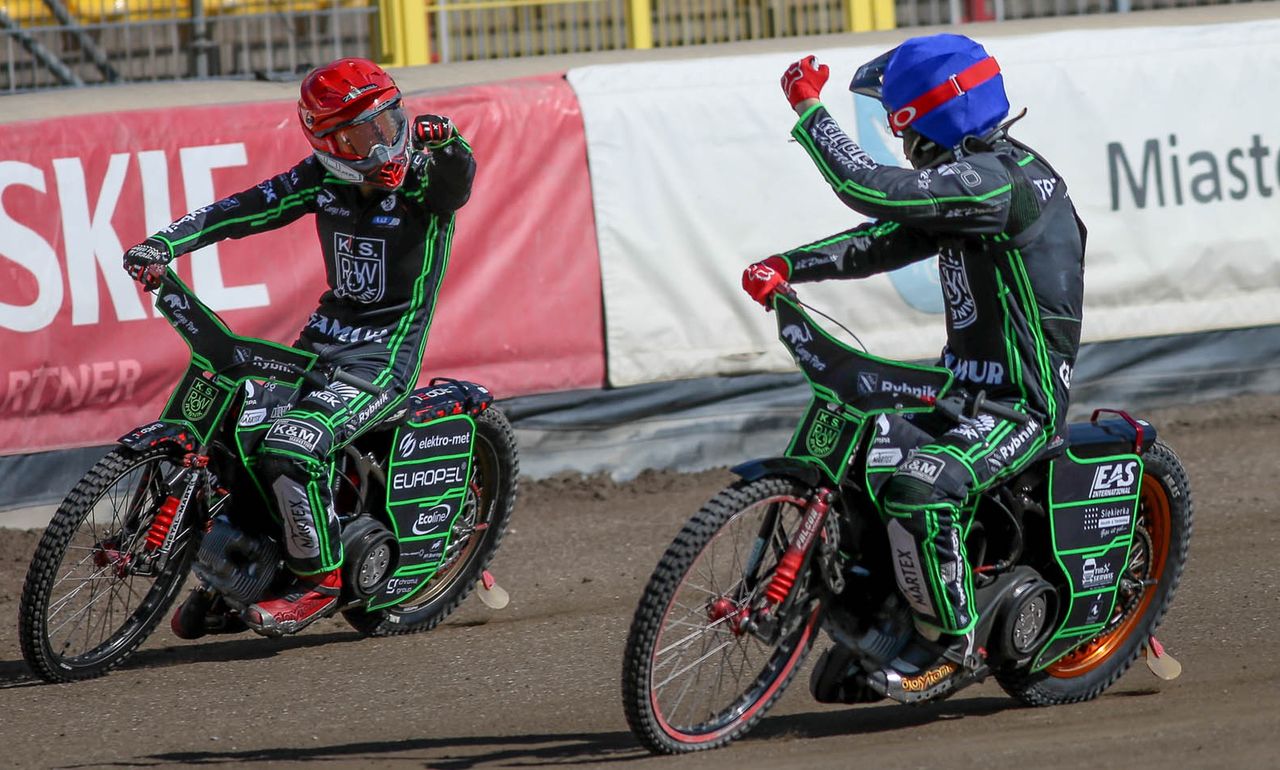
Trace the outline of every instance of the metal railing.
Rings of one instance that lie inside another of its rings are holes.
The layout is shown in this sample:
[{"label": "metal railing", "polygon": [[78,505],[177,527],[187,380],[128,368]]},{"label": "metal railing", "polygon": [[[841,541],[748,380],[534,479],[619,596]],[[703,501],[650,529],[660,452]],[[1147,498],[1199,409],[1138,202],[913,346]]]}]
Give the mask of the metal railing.
[{"label": "metal railing", "polygon": [[[0,33],[3,37],[0,91],[34,90],[56,86],[216,77],[276,77],[293,75],[341,56],[374,56],[376,9],[360,0],[253,0],[184,0],[180,3],[151,0],[81,0],[63,5],[62,0],[0,0]],[[63,19],[57,8],[67,11]]]},{"label": "metal railing", "polygon": [[293,77],[309,68],[342,56],[363,56],[397,66],[480,59],[494,59],[632,48],[668,47],[876,29],[1214,4],[1224,0],[0,0],[0,92],[107,82],[219,77]]}]

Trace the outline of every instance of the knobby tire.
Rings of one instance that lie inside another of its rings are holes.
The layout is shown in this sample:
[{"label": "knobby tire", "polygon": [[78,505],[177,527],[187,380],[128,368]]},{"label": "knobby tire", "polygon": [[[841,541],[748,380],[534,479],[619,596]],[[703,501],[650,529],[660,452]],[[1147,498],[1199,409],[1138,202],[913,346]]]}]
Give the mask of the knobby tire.
[{"label": "knobby tire", "polygon": [[[772,476],[749,482],[740,481],[721,491],[687,522],[660,560],[645,589],[631,625],[623,661],[622,694],[627,722],[638,741],[654,754],[674,754],[718,748],[748,733],[784,693],[807,655],[819,626],[820,608],[816,603],[795,609],[802,615],[792,629],[777,639],[759,675],[721,712],[696,725],[676,727],[660,705],[655,669],[668,664],[656,661],[669,612],[684,612],[666,628],[687,624],[687,606],[674,610],[677,596],[687,583],[692,586],[691,575],[705,554],[713,561],[717,538],[730,523],[764,501],[781,499],[798,509],[813,491],[794,479]],[[736,641],[724,633],[723,620],[709,622],[701,634],[717,634],[729,644],[753,642],[750,632]],[[777,561],[770,564],[760,584],[765,585]],[[797,576],[796,586],[804,585],[806,575]],[[682,652],[674,659],[673,667],[681,665]],[[681,708],[678,702],[671,710],[673,715]],[[711,597],[707,606],[711,607],[717,600]],[[743,652],[744,670],[748,659]]]},{"label": "knobby tire", "polygon": [[[156,471],[166,464],[176,469],[179,461],[171,448],[161,446],[139,451],[120,446],[105,455],[75,485],[54,514],[35,551],[24,584],[19,611],[19,640],[24,659],[37,676],[49,682],[68,682],[100,677],[121,664],[148,638],[172,604],[187,575],[195,548],[181,533],[167,566],[153,577],[132,573],[117,561],[138,553],[161,500],[138,506],[133,515],[122,521],[119,510],[111,510],[112,518],[99,529],[97,519],[89,520],[107,496],[114,505],[116,485],[135,471],[153,466]],[[105,613],[101,631],[113,626],[112,609],[117,599],[129,600],[141,596],[133,611],[122,611],[113,632],[80,654],[65,654],[73,640],[76,627],[59,649],[52,637],[68,624],[85,617],[86,637],[99,622],[92,619],[95,607]],[[74,541],[87,523],[93,547]],[[73,612],[68,607],[82,598],[86,606]],[[72,576],[81,569],[89,574],[78,580]],[[149,587],[139,591],[135,583],[149,581]],[[123,533],[121,543],[114,539]],[[68,591],[57,599],[53,595]]]}]

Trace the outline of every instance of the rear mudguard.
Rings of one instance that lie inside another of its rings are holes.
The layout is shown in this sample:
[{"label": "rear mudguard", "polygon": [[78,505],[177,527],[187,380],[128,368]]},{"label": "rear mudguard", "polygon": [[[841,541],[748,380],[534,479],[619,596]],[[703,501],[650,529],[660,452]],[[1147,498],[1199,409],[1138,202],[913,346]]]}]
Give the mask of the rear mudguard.
[{"label": "rear mudguard", "polygon": [[118,443],[134,450],[143,450],[163,444],[171,444],[186,452],[194,452],[196,438],[187,425],[159,420],[137,428],[117,439]]},{"label": "rear mudguard", "polygon": [[748,482],[772,475],[779,475],[792,478],[812,488],[817,488],[823,484],[825,477],[821,469],[810,463],[787,457],[775,457],[754,460],[732,467],[731,471]]},{"label": "rear mudguard", "polygon": [[[1108,419],[1091,422],[1070,423],[1067,427],[1066,445],[1076,457],[1087,458],[1100,457],[1131,452],[1141,454],[1150,448],[1157,438],[1156,428],[1144,420],[1135,420],[1136,427],[1123,419]],[[1141,433],[1139,444],[1139,429]]]}]

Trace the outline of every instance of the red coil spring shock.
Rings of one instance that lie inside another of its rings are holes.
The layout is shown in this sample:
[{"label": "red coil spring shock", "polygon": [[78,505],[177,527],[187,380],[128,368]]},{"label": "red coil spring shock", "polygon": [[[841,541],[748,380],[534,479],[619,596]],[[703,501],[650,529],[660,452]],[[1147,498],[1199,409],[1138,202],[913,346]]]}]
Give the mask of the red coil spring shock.
[{"label": "red coil spring shock", "polygon": [[153,521],[145,540],[145,546],[148,551],[154,551],[162,545],[166,539],[179,504],[178,498],[171,495],[161,505]]},{"label": "red coil spring shock", "polygon": [[817,491],[806,511],[800,527],[780,561],[765,592],[765,596],[772,606],[776,607],[784,601],[791,591],[801,565],[816,538],[820,533],[830,508],[831,491],[823,488]]}]

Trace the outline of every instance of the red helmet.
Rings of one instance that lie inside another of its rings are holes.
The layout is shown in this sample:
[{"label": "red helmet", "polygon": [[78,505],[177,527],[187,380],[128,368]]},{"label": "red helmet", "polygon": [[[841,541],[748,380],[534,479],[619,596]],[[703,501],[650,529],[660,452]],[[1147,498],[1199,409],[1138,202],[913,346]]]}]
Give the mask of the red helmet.
[{"label": "red helmet", "polygon": [[401,105],[401,93],[390,76],[375,63],[362,58],[345,58],[313,70],[302,82],[298,110],[301,123],[319,161],[334,175],[347,181],[370,184],[388,189],[397,189],[403,182],[408,164],[408,138],[407,121]]}]

